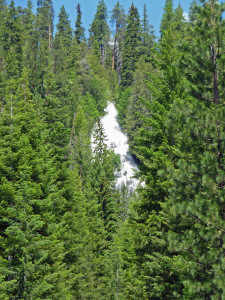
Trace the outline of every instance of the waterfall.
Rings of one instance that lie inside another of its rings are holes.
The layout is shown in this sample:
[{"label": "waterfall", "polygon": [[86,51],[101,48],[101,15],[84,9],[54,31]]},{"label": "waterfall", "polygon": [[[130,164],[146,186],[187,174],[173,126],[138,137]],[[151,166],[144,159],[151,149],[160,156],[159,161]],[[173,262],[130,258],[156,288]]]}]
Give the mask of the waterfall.
[{"label": "waterfall", "polygon": [[[129,152],[128,140],[127,135],[123,133],[121,128],[118,123],[117,118],[117,112],[114,104],[110,102],[106,109],[106,115],[100,119],[103,126],[105,133],[107,137],[106,143],[109,148],[113,149],[115,153],[120,155],[121,165],[121,171],[115,174],[116,180],[116,185],[119,190],[121,190],[123,186],[127,187],[131,194],[138,186],[139,180],[135,178],[133,178],[134,174],[134,170],[138,169],[136,162],[132,156]],[[92,138],[92,144],[93,142],[93,136]]]}]

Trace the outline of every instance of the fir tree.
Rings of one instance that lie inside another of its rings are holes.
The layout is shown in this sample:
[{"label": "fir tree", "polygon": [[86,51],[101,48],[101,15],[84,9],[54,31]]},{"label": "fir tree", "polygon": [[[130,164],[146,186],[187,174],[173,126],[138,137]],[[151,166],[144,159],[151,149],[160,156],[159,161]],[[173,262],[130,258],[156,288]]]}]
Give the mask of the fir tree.
[{"label": "fir tree", "polygon": [[125,14],[123,7],[121,6],[119,2],[117,2],[112,11],[111,17],[111,21],[113,25],[114,23],[116,28],[115,31],[114,40],[113,51],[112,66],[112,70],[116,69],[117,71],[119,81],[120,83],[121,77],[122,57],[123,40],[124,38],[125,29],[126,25]]},{"label": "fir tree", "polygon": [[[193,53],[193,55],[183,55],[181,59],[181,66],[188,80],[186,88],[190,92],[192,96],[208,102],[214,101],[216,103],[220,103],[220,98],[223,94],[223,82],[221,79],[224,73],[223,60],[224,38],[223,40],[224,28],[222,18],[222,14],[225,6],[213,1],[203,1],[202,4],[194,5],[193,10],[195,11],[194,16],[194,21],[189,24],[187,31],[187,38],[183,40],[181,48],[184,53]],[[190,68],[190,63],[196,67],[194,68]]]},{"label": "fir tree", "polygon": [[102,217],[104,221],[105,226],[109,231],[112,225],[114,217],[115,218],[114,214],[113,203],[114,197],[113,192],[113,188],[115,165],[112,159],[113,155],[107,148],[106,143],[106,138],[102,124],[100,120],[98,120],[97,124],[94,130],[93,140],[94,148],[94,158],[92,170],[93,183],[95,191],[98,197],[98,200],[101,206],[101,211]]},{"label": "fir tree", "polygon": [[18,15],[18,12],[13,0],[10,3],[6,19],[5,18],[4,28],[1,29],[5,31],[4,32],[2,38],[3,49],[3,53],[6,64],[6,69],[8,78],[9,77],[15,77],[19,76],[21,71],[22,55],[22,24]]},{"label": "fir tree", "polygon": [[174,0],[165,0],[165,3],[164,10],[161,22],[160,29],[161,38],[163,37],[164,31],[168,30],[170,27],[173,21],[174,16],[173,1]]},{"label": "fir tree", "polygon": [[[185,48],[184,57],[192,58],[195,65],[199,67],[195,70],[185,72],[186,76],[186,82],[190,96],[183,102],[176,101],[173,108],[175,113],[170,114],[169,130],[172,132],[177,148],[176,152],[179,157],[174,170],[170,169],[170,177],[172,184],[169,194],[169,201],[165,205],[165,211],[169,217],[170,230],[168,237],[170,249],[178,252],[177,264],[185,266],[181,273],[182,282],[184,286],[183,294],[187,299],[199,297],[204,298],[222,298],[225,290],[221,284],[221,276],[224,277],[224,270],[221,251],[223,243],[221,231],[224,226],[223,204],[221,191],[224,184],[223,175],[223,138],[221,134],[223,126],[223,117],[224,111],[220,102],[222,91],[221,75],[224,71],[220,63],[221,56],[217,54],[222,51],[224,44],[217,42],[223,31],[223,26],[221,22],[221,15],[224,10],[224,5],[213,1],[204,1],[193,8],[194,20],[189,29],[192,35],[191,48]],[[204,63],[204,70],[200,68],[199,62]],[[205,26],[210,34],[206,39],[207,34],[204,28]],[[196,52],[197,48],[201,50],[201,54]],[[176,119],[177,129],[173,124]]]},{"label": "fir tree", "polygon": [[72,30],[70,26],[70,21],[68,19],[68,15],[66,11],[64,6],[62,6],[60,10],[59,15],[58,17],[59,21],[56,27],[57,27],[57,34],[62,35],[64,38],[66,42],[64,44],[65,47],[70,45],[70,42],[72,38]]},{"label": "fir tree", "polygon": [[76,28],[74,34],[75,32],[75,37],[78,44],[79,44],[85,39],[84,28],[82,26],[82,22],[81,20],[82,14],[80,5],[79,2],[76,8],[77,12],[77,16],[76,20],[75,25]]},{"label": "fir tree", "polygon": [[[133,92],[127,115],[127,126],[132,145],[132,149],[141,163],[139,167],[142,177],[145,183],[145,188],[140,189],[138,200],[132,205],[131,216],[131,230],[133,230],[132,236],[137,238],[132,239],[133,250],[135,254],[135,262],[133,272],[133,278],[138,277],[137,281],[133,280],[129,293],[135,294],[136,298],[148,298],[161,299],[173,297],[176,292],[182,291],[183,285],[179,276],[180,266],[174,264],[172,251],[168,247],[166,236],[169,227],[166,217],[162,213],[162,203],[167,201],[168,192],[171,182],[165,175],[166,172],[161,171],[169,167],[173,168],[173,163],[176,159],[173,152],[173,139],[167,130],[167,115],[170,110],[175,97],[183,97],[183,92],[180,87],[182,78],[180,75],[180,70],[176,68],[180,54],[176,48],[176,44],[180,42],[180,32],[182,28],[175,34],[174,29],[177,23],[174,18],[165,30],[159,44],[160,50],[154,60],[154,64],[149,66],[150,74],[144,67],[143,61],[139,60],[140,65],[134,76],[137,81],[137,86],[133,82]],[[137,77],[144,78],[145,86],[139,82]],[[146,73],[142,72],[143,68]],[[140,95],[143,99],[139,99]],[[132,114],[137,111],[137,114]]]},{"label": "fir tree", "polygon": [[73,158],[72,161],[74,161],[78,167],[80,171],[80,175],[81,179],[86,178],[90,164],[91,154],[90,140],[89,135],[87,122],[86,117],[84,113],[84,111],[81,106],[78,106],[77,111],[74,115],[74,118],[71,133],[69,145],[71,148],[71,154]]},{"label": "fir tree", "polygon": [[40,38],[45,39],[43,40],[47,41],[49,49],[52,47],[53,30],[54,26],[53,28],[54,13],[52,0],[44,0],[42,1],[38,1],[37,4],[37,26]]},{"label": "fir tree", "polygon": [[136,7],[135,7],[133,3],[130,8],[129,13],[127,20],[127,25],[124,40],[123,62],[121,76],[121,88],[124,89],[129,86],[131,85],[133,78],[133,74],[135,69],[135,65],[139,57],[140,51],[141,36],[140,33],[140,20],[138,11]]},{"label": "fir tree", "polygon": [[[0,194],[1,212],[4,207],[4,212],[2,216],[3,224],[1,235],[5,239],[2,256],[7,263],[7,270],[0,269],[6,283],[6,295],[10,298],[16,297],[25,299],[42,297],[46,297],[47,294],[57,298],[64,294],[69,296],[69,287],[57,286],[57,281],[66,280],[69,272],[62,269],[64,253],[63,244],[59,242],[55,229],[60,227],[54,216],[56,205],[53,200],[57,193],[56,177],[52,176],[56,173],[53,156],[47,140],[49,136],[44,123],[38,119],[28,86],[28,73],[24,69],[19,81],[17,93],[9,98],[4,108],[4,112],[1,116],[1,138],[2,142],[0,150],[1,160],[1,190]],[[54,207],[54,211],[47,207]],[[49,277],[49,271],[53,276]],[[12,100],[14,104],[12,111]]]},{"label": "fir tree", "polygon": [[38,40],[38,53],[36,62],[35,67],[35,84],[38,89],[38,91],[44,98],[45,93],[45,89],[44,84],[45,77],[48,72],[48,69],[52,68],[52,60],[51,53],[53,37],[53,24],[54,16],[53,5],[51,0],[47,0],[43,1],[38,1],[36,26],[37,26],[38,37],[37,42]]},{"label": "fir tree", "polygon": [[109,40],[110,31],[107,22],[108,15],[107,12],[107,8],[104,2],[104,0],[100,0],[97,7],[97,10],[92,23],[89,30],[90,34],[90,44],[92,45],[96,42],[98,46],[100,52],[101,58],[101,63],[104,64],[106,56],[106,52],[107,44]]},{"label": "fir tree", "polygon": [[[176,169],[170,169],[170,176],[172,183],[168,196],[169,200],[165,205],[165,211],[167,215],[170,230],[168,234],[169,246],[172,251],[178,252],[178,256],[175,260],[177,266],[182,265],[183,269],[180,274],[184,287],[182,292],[183,296],[189,299],[198,297],[203,298],[221,298],[224,293],[224,288],[221,284],[221,280],[224,276],[223,257],[222,250],[223,246],[224,210],[224,205],[222,200],[222,188],[224,184],[223,173],[223,158],[220,154],[222,150],[223,138],[221,134],[224,124],[223,119],[224,109],[219,105],[212,104],[209,108],[205,104],[191,98],[186,100],[185,103],[174,103],[174,115],[171,114],[171,120],[169,130],[176,130],[172,132],[177,145],[177,152],[179,159],[176,164]],[[179,124],[179,130],[172,125],[175,120]]]},{"label": "fir tree", "polygon": [[142,25],[142,30],[141,35],[143,46],[142,55],[146,55],[148,60],[151,60],[152,55],[153,57],[154,47],[154,41],[155,37],[154,35],[153,26],[149,24],[149,22],[147,12],[146,4],[144,4],[143,16]]},{"label": "fir tree", "polygon": [[33,7],[32,2],[29,0],[27,2],[27,6],[25,9],[24,14],[22,18],[23,28],[23,64],[27,69],[29,73],[29,80],[31,88],[32,92],[33,91],[36,78],[36,66],[38,47],[38,35],[35,24],[36,20],[35,16],[32,11]]},{"label": "fir tree", "polygon": [[55,73],[60,73],[68,67],[69,61],[69,57],[71,56],[72,36],[72,30],[70,26],[70,22],[68,19],[68,15],[66,11],[64,6],[62,6],[60,10],[59,16],[59,21],[56,27],[58,31],[57,32],[54,39],[53,46],[54,50],[55,66]]}]

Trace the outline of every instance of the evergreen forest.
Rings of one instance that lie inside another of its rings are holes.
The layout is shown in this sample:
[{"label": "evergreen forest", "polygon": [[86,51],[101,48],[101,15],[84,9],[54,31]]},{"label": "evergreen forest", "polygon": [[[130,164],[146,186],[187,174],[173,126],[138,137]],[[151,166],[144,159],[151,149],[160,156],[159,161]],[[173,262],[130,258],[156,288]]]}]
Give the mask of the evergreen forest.
[{"label": "evergreen forest", "polygon": [[[0,300],[7,300],[50,300],[97,299],[101,300],[152,299],[200,299],[225,300],[225,22],[224,18],[225,2],[214,0],[193,0],[189,10],[189,17],[185,19],[182,7],[174,5],[173,0],[165,0],[159,35],[157,38],[145,5],[140,12],[133,2],[127,12],[118,1],[112,11],[108,11],[104,0],[99,0],[94,17],[86,31],[82,21],[82,5],[74,3],[75,24],[71,24],[67,10],[62,6],[55,27],[53,0],[37,0],[37,10],[34,12],[32,0],[28,0],[25,7],[16,6],[14,1],[0,0]],[[134,174],[142,182],[132,195],[125,186],[122,190],[117,190],[115,172],[120,169],[120,160],[114,152],[106,147],[106,137],[101,121],[109,101],[115,103],[118,113],[118,121],[128,137],[130,151],[138,163],[138,171]],[[97,147],[92,151],[91,136],[93,132]]]}]

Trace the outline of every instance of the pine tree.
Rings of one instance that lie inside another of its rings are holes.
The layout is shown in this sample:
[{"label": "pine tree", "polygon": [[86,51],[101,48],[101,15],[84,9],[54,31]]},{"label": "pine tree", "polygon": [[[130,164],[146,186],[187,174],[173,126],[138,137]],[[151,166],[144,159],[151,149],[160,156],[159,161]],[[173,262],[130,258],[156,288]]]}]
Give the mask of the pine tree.
[{"label": "pine tree", "polygon": [[114,177],[115,165],[113,162],[113,153],[107,149],[106,140],[106,136],[101,122],[98,118],[98,121],[95,127],[93,137],[94,153],[94,157],[92,169],[92,182],[93,186],[98,198],[98,200],[101,206],[101,212],[105,227],[110,231],[111,226],[113,226],[113,219],[115,218],[113,206],[114,206],[113,201],[115,201],[113,193],[114,183]]},{"label": "pine tree", "polygon": [[35,66],[35,80],[34,84],[39,93],[44,97],[46,92],[45,91],[44,83],[45,77],[48,72],[48,69],[52,68],[52,55],[53,31],[53,27],[54,13],[52,0],[45,0],[43,1],[38,1],[37,6],[37,18],[36,22],[38,37],[37,36],[38,47],[38,51],[37,58]]},{"label": "pine tree", "polygon": [[14,1],[12,0],[8,8],[8,12],[5,21],[3,30],[2,43],[3,53],[6,66],[7,77],[15,77],[19,76],[21,71],[22,55],[22,26]]},{"label": "pine tree", "polygon": [[63,7],[60,12],[57,32],[53,38],[53,6],[50,0],[39,0],[37,16],[32,14],[32,2],[28,0],[27,7],[16,9],[12,1],[8,8],[1,0],[0,48],[1,88],[0,127],[0,239],[0,299],[7,299],[84,299],[113,297],[115,293],[116,264],[111,262],[114,254],[119,252],[110,249],[116,226],[117,202],[118,194],[115,189],[113,172],[117,166],[115,155],[109,151],[103,155],[104,159],[92,159],[90,144],[90,135],[94,121],[104,113],[104,109],[111,92],[107,73],[91,50],[88,55],[83,42],[80,48],[74,37],[73,41],[68,15]]},{"label": "pine tree", "polygon": [[104,64],[106,57],[106,52],[107,44],[109,40],[110,32],[109,27],[107,23],[108,14],[107,13],[107,8],[104,2],[104,0],[100,0],[98,4],[96,14],[95,14],[93,22],[92,22],[89,30],[90,34],[90,45],[92,45],[95,43],[97,43],[100,52],[101,58],[101,63]]},{"label": "pine tree", "polygon": [[[96,281],[98,279],[96,275],[100,262],[96,256],[98,255],[97,251],[99,244],[96,246],[96,239],[102,240],[101,222],[100,225],[96,212],[96,206],[93,198],[88,199],[83,191],[83,187],[81,183],[81,179],[79,175],[79,170],[75,167],[71,169],[65,168],[65,171],[67,179],[67,184],[65,192],[71,198],[66,204],[66,210],[62,218],[63,223],[62,240],[64,241],[65,249],[65,258],[64,260],[66,268],[70,269],[71,275],[69,281],[70,281],[71,287],[72,299],[76,299],[84,297],[92,292],[94,293]],[[93,223],[96,225],[95,230],[92,230]],[[93,257],[97,258],[94,261]],[[87,194],[87,189],[85,189],[85,190]]]},{"label": "pine tree", "polygon": [[148,56],[147,57],[148,60],[152,60],[154,49],[154,42],[155,38],[153,28],[153,26],[149,24],[149,22],[147,12],[146,4],[144,4],[143,16],[142,25],[142,30],[141,35],[143,46],[142,55]]},{"label": "pine tree", "polygon": [[59,21],[56,27],[57,27],[57,32],[54,39],[53,44],[54,51],[55,67],[55,73],[59,74],[68,68],[69,63],[72,49],[71,50],[72,42],[72,30],[70,25],[70,21],[68,19],[68,15],[66,11],[64,6],[62,6],[58,17]]},{"label": "pine tree", "polygon": [[[176,47],[180,40],[181,32],[182,28],[178,28],[177,24],[178,16],[175,22],[175,13],[174,16],[163,30],[163,34],[159,44],[159,51],[152,61],[152,65],[148,66],[149,72],[145,69],[143,61],[139,60],[138,64],[139,68],[134,74],[134,77],[137,82],[133,81],[133,88],[130,105],[128,106],[127,121],[127,126],[132,145],[132,150],[141,163],[139,167],[142,178],[145,183],[145,187],[141,189],[138,195],[138,199],[133,204],[131,210],[131,241],[134,258],[135,263],[128,268],[134,278],[133,283],[129,288],[129,294],[134,294],[136,298],[159,299],[170,298],[174,297],[175,293],[179,293],[183,287],[181,278],[179,274],[182,268],[178,264],[174,265],[174,253],[168,248],[167,235],[169,228],[166,216],[162,212],[162,203],[167,202],[168,192],[171,182],[166,176],[166,169],[170,167],[172,169],[176,158],[173,152],[174,141],[167,129],[167,116],[170,110],[175,97],[184,97],[181,83],[182,81],[181,73],[177,66],[180,53]],[[140,79],[135,77],[138,76],[145,82],[145,86],[137,80]],[[181,30],[175,33],[175,28]],[[166,12],[163,17],[167,19]],[[133,115],[137,110],[137,116]],[[138,98],[142,95],[142,99]]]},{"label": "pine tree", "polygon": [[[224,39],[223,38],[224,31],[222,17],[221,17],[224,9],[223,5],[213,1],[204,1],[203,4],[194,5],[193,10],[195,11],[194,16],[194,21],[189,26],[187,30],[187,37],[183,42],[180,49],[186,53],[193,53],[193,55],[183,55],[181,59],[181,67],[184,71],[185,74],[188,79],[186,88],[189,90],[192,96],[203,100],[203,101],[219,103],[220,98],[223,94],[223,88],[224,84],[221,79],[224,73],[223,60]],[[190,68],[190,63],[196,67],[194,68]],[[201,31],[203,27],[205,31]]]},{"label": "pine tree", "polygon": [[116,29],[115,30],[114,40],[113,51],[112,66],[112,70],[116,69],[118,75],[119,83],[121,79],[122,55],[123,41],[124,37],[126,24],[124,8],[121,6],[119,2],[117,2],[112,11],[111,18],[111,23],[115,25]]},{"label": "pine tree", "polygon": [[133,78],[133,74],[135,70],[135,65],[139,57],[140,51],[141,38],[140,31],[141,30],[140,25],[140,19],[138,11],[136,7],[135,7],[133,3],[130,8],[129,13],[127,20],[127,25],[124,40],[123,62],[121,76],[122,77],[121,82],[121,88],[124,89],[129,86],[131,85]]},{"label": "pine tree", "polygon": [[[186,299],[201,298],[222,298],[225,292],[221,280],[225,275],[222,250],[223,246],[224,214],[223,191],[224,182],[223,173],[223,142],[224,110],[222,106],[221,96],[223,92],[221,77],[224,71],[221,62],[222,57],[218,54],[223,52],[224,46],[220,41],[224,30],[221,16],[225,8],[223,4],[212,1],[203,1],[193,8],[194,15],[193,22],[188,30],[191,34],[190,48],[187,47],[188,43],[184,40],[183,57],[187,58],[185,65],[191,57],[196,68],[185,71],[187,91],[190,95],[185,102],[175,101],[173,111],[170,115],[169,129],[172,133],[177,147],[176,152],[179,158],[174,170],[170,169],[169,177],[172,183],[168,196],[169,200],[164,207],[169,223],[170,230],[168,237],[170,249],[178,252],[176,260],[177,265],[183,265],[184,267],[180,275],[184,286],[182,294]],[[173,125],[177,124],[177,128]]]},{"label": "pine tree", "polygon": [[53,28],[54,13],[52,0],[44,0],[42,1],[38,1],[37,4],[37,26],[39,34],[39,37],[47,42],[49,50],[50,49],[52,48]]},{"label": "pine tree", "polygon": [[173,21],[174,16],[173,1],[174,0],[165,0],[165,3],[164,10],[161,22],[160,29],[161,38],[163,37],[164,31],[169,29]]},{"label": "pine tree", "polygon": [[28,0],[26,8],[24,9],[24,13],[22,17],[23,29],[23,40],[22,38],[23,44],[22,43],[23,49],[23,66],[26,67],[29,73],[29,80],[31,88],[32,92],[33,91],[35,83],[36,77],[36,66],[38,47],[38,34],[36,28],[35,21],[36,23],[36,18],[32,11],[33,10],[33,6],[31,0]]},{"label": "pine tree", "polygon": [[179,61],[181,60],[182,52],[178,46],[183,38],[186,24],[183,15],[183,11],[180,5],[174,10],[171,11],[172,6],[165,6],[164,18],[161,25],[164,28],[161,37],[159,46],[160,50],[159,61],[160,67],[163,73],[164,89],[164,96],[170,104],[173,100],[173,93],[175,93],[180,97],[182,97],[183,88],[183,84],[181,82],[183,75],[182,68],[178,67]]},{"label": "pine tree", "polygon": [[[221,298],[224,293],[224,288],[221,284],[221,280],[224,276],[223,256],[222,252],[223,246],[224,214],[224,205],[222,199],[222,188],[224,184],[223,173],[223,158],[220,154],[222,151],[223,138],[221,134],[224,124],[223,119],[224,109],[219,105],[212,104],[209,108],[205,104],[190,98],[184,103],[174,103],[174,115],[171,114],[171,123],[170,131],[173,127],[173,135],[177,145],[177,152],[179,159],[174,170],[170,170],[170,176],[172,183],[169,193],[169,201],[165,205],[165,210],[169,223],[170,230],[168,234],[169,245],[171,250],[178,252],[176,264],[184,267],[180,274],[184,287],[182,293],[188,299],[199,297],[202,298]],[[178,130],[172,124],[175,121],[179,126]]]},{"label": "pine tree", "polygon": [[57,34],[63,36],[64,40],[64,46],[67,47],[65,46],[69,47],[72,37],[72,30],[70,25],[70,21],[68,19],[68,15],[65,9],[64,5],[63,5],[60,10],[59,15],[58,17],[59,21],[56,27],[57,27]]},{"label": "pine tree", "polygon": [[[136,139],[139,135],[139,131],[143,126],[143,116],[149,116],[148,109],[147,111],[143,99],[151,98],[151,92],[148,87],[147,83],[149,79],[149,73],[153,74],[157,77],[157,72],[154,68],[149,62],[145,62],[144,56],[142,57],[137,64],[137,68],[134,74],[134,78],[130,95],[129,100],[129,105],[125,114],[120,106],[118,106],[119,113],[119,117],[125,120],[125,126],[129,139],[129,146],[131,152],[135,151]],[[122,111],[124,114],[122,115]]]},{"label": "pine tree", "polygon": [[[104,110],[107,105],[107,102],[109,98],[110,93],[110,89],[108,79],[108,74],[105,68],[100,62],[96,56],[91,51],[82,62],[86,64],[85,67],[85,71],[83,75],[82,81],[83,87],[86,92],[89,92],[94,99],[95,103],[95,107],[97,108],[98,112],[98,116],[102,116],[104,114]],[[88,71],[87,66],[89,66],[89,70]]]},{"label": "pine tree", "polygon": [[91,152],[90,141],[88,129],[87,120],[86,120],[83,108],[79,105],[74,117],[71,133],[69,145],[71,148],[71,154],[73,158],[74,164],[75,162],[80,171],[80,175],[81,179],[82,179],[87,177],[88,170],[90,166]]},{"label": "pine tree", "polygon": [[76,20],[75,25],[76,28],[74,34],[75,32],[75,37],[78,45],[79,44],[85,39],[84,27],[83,29],[82,25],[82,21],[81,20],[82,14],[80,5],[79,2],[76,8],[77,12],[77,16]]},{"label": "pine tree", "polygon": [[34,103],[31,98],[28,80],[28,73],[25,68],[19,80],[17,92],[10,96],[1,115],[1,145],[0,149],[1,163],[0,171],[1,175],[1,181],[0,198],[2,216],[1,238],[4,237],[2,257],[7,263],[7,269],[1,267],[1,274],[4,278],[6,289],[6,295],[10,298],[19,298],[26,299],[50,296],[54,299],[60,298],[63,294],[69,296],[69,286],[57,284],[61,281],[68,280],[68,271],[63,269],[64,248],[55,231],[61,227],[54,216],[56,205],[55,197],[58,192],[57,188],[56,179],[52,174],[57,174],[54,155],[52,155],[50,146],[47,141],[49,137],[45,124],[38,118]]}]

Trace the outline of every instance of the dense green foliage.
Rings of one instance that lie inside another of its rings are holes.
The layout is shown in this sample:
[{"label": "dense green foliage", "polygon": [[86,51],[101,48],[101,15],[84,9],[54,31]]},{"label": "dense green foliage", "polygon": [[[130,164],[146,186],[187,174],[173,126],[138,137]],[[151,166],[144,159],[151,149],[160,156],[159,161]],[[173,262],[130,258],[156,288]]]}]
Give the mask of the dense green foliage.
[{"label": "dense green foliage", "polygon": [[[30,0],[25,8],[16,7],[13,0],[8,4],[1,0],[0,5],[0,288],[0,299],[221,299],[225,299],[225,172],[224,168],[225,135],[224,84],[225,66],[225,23],[224,18],[225,4],[212,0],[193,1],[190,8],[189,19],[185,20],[181,6],[174,8],[173,0],[166,0],[160,28],[160,37],[157,42],[152,27],[149,23],[145,5],[142,20],[136,7],[132,3],[127,15],[119,2],[114,6],[110,18],[113,27],[111,37],[107,9],[103,0],[99,1],[94,19],[90,26],[90,38],[85,40],[80,3],[76,7],[77,16],[74,31],[71,27],[65,7],[61,7],[55,34],[53,0],[41,0],[37,2],[37,13],[35,14]],[[101,121],[108,101],[113,99],[116,104],[120,123],[128,135],[130,150],[139,162],[139,169],[136,175],[143,182],[131,197],[125,188],[120,191],[116,188],[115,172],[121,170],[118,156],[106,146],[106,137]],[[91,133],[95,142],[95,149],[91,147]]]},{"label": "dense green foliage", "polygon": [[96,13],[93,21],[91,25],[90,26],[90,43],[95,49],[96,53],[100,58],[101,63],[105,65],[106,53],[110,36],[110,32],[109,27],[107,23],[108,14],[107,12],[107,8],[104,2],[104,0],[99,0]]},{"label": "dense green foliage", "polygon": [[127,20],[127,24],[125,33],[124,37],[124,41],[123,62],[121,76],[122,78],[121,83],[121,87],[124,89],[130,86],[132,82],[133,77],[133,73],[135,69],[135,65],[140,55],[141,34],[140,33],[141,29],[140,24],[140,19],[138,11],[136,7],[132,3]]}]

